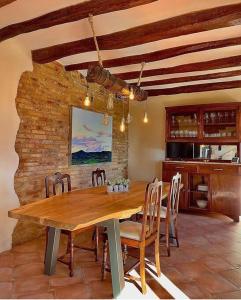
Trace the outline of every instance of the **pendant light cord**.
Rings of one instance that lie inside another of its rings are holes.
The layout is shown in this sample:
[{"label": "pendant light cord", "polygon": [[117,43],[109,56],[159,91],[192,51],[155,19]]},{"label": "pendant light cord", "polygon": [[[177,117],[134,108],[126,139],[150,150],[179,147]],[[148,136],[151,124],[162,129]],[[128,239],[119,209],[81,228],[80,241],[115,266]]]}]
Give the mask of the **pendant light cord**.
[{"label": "pendant light cord", "polygon": [[94,40],[95,45],[97,52],[99,64],[103,67],[103,62],[101,56],[99,47],[95,31],[94,27],[93,16],[92,14],[89,14],[89,16],[88,20],[91,27],[92,32]]},{"label": "pendant light cord", "polygon": [[141,68],[139,77],[137,85],[139,87],[141,83],[142,76],[145,64],[145,62],[142,62],[141,64]]}]

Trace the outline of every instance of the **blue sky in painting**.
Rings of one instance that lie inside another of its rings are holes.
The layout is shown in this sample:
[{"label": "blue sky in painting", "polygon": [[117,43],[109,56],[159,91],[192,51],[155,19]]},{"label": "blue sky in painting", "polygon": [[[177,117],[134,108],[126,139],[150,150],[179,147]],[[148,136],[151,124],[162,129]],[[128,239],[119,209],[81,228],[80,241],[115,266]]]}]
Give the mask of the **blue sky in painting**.
[{"label": "blue sky in painting", "polygon": [[110,117],[110,121],[108,126],[102,125],[103,114],[85,110],[79,108],[73,107],[72,112],[72,153],[82,150],[86,152],[91,152],[112,151],[112,117]]}]

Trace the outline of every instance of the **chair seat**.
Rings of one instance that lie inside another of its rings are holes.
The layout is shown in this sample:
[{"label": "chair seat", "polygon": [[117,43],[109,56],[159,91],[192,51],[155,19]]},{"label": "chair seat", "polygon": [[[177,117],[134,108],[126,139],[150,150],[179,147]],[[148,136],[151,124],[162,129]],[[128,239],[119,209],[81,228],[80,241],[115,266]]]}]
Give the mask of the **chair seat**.
[{"label": "chair seat", "polygon": [[[161,218],[165,219],[167,214],[167,207],[161,206],[160,213],[160,218]],[[141,212],[137,214],[142,214],[143,216],[143,212]]]},{"label": "chair seat", "polygon": [[130,239],[140,241],[141,239],[142,228],[142,224],[137,222],[129,221],[125,221],[121,223],[120,224],[120,235],[121,237]]}]

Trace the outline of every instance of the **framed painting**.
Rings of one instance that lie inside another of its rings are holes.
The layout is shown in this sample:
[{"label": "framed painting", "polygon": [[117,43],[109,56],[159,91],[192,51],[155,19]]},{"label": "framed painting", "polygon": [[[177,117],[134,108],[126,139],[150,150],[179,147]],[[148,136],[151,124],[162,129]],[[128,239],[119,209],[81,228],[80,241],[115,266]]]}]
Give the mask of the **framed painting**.
[{"label": "framed painting", "polygon": [[108,125],[102,125],[103,115],[104,114],[86,110],[73,106],[71,109],[71,139],[70,144],[71,152],[71,156],[70,160],[72,165],[93,164],[100,163],[111,162],[112,158],[112,117],[110,116]]}]

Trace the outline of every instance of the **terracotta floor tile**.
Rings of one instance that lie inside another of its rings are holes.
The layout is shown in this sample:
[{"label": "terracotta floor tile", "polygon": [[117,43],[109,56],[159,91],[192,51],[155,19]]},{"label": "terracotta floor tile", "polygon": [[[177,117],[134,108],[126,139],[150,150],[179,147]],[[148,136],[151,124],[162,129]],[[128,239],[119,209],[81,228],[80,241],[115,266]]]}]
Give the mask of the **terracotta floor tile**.
[{"label": "terracotta floor tile", "polygon": [[13,270],[13,274],[14,278],[28,278],[32,276],[41,275],[43,274],[44,267],[42,263],[31,263],[31,262],[28,264],[20,265],[14,268]]},{"label": "terracotta floor tile", "polygon": [[207,274],[211,274],[211,271],[200,261],[195,261],[197,262],[185,263],[186,264],[181,263],[175,266],[175,267],[179,272],[183,274],[183,277],[190,281],[194,280],[200,277],[201,276],[206,276]]},{"label": "terracotta floor tile", "polygon": [[[235,267],[237,267],[241,266],[241,250],[240,253],[232,252],[232,255],[230,251],[230,255],[224,254],[222,254],[222,257],[229,263]],[[241,243],[240,245],[240,251],[241,249]]]},{"label": "terracotta floor tile", "polygon": [[233,268],[233,266],[229,263],[222,257],[214,256],[204,256],[200,261],[211,270],[214,271],[219,271],[228,270]]},{"label": "terracotta floor tile", "polygon": [[183,273],[176,269],[178,268],[170,266],[169,266],[167,267],[162,267],[162,270],[161,270],[166,277],[168,277],[168,279],[174,282],[187,282],[191,280],[185,276],[184,275]]},{"label": "terracotta floor tile", "polygon": [[188,283],[177,283],[177,287],[183,291],[189,298],[194,299],[203,299],[210,298],[211,296],[207,291],[203,289],[198,286],[197,286],[195,282],[192,282]]},{"label": "terracotta floor tile", "polygon": [[241,299],[241,290],[236,291],[227,293],[212,294],[212,298],[215,299]]},{"label": "terracotta floor tile", "polygon": [[75,276],[77,276],[84,279],[84,282],[88,283],[89,282],[99,280],[101,279],[101,268],[96,268],[94,269],[95,271],[93,273],[93,269],[92,267],[83,267],[75,270]]},{"label": "terracotta floor tile", "polygon": [[0,282],[7,282],[9,281],[10,283],[13,279],[13,269],[11,268],[0,268]]},{"label": "terracotta floor tile", "polygon": [[5,299],[12,298],[13,292],[13,283],[9,282],[0,282],[0,299]]},{"label": "terracotta floor tile", "polygon": [[21,296],[25,294],[29,294],[35,292],[42,293],[46,293],[49,289],[49,276],[43,275],[39,275],[41,276],[34,276],[22,277],[15,280],[14,285],[14,292],[16,297]]},{"label": "terracotta floor tile", "polygon": [[103,281],[99,280],[97,281],[91,281],[90,285],[91,291],[91,298],[94,299],[112,299],[113,297],[112,289],[112,285],[111,280],[107,280]]},{"label": "terracotta floor tile", "polygon": [[54,292],[49,292],[51,293],[42,293],[26,294],[18,297],[18,299],[54,299]]},{"label": "terracotta floor tile", "polygon": [[237,286],[239,288],[241,288],[241,268],[237,269],[227,270],[220,273],[220,275]]},{"label": "terracotta floor tile", "polygon": [[230,292],[237,290],[237,286],[236,286],[229,281],[227,280],[223,277],[215,273],[211,274],[205,273],[207,274],[202,274],[196,281],[201,288],[212,294],[218,291],[219,293],[223,293]]},{"label": "terracotta floor tile", "polygon": [[0,255],[0,268],[9,267],[13,267],[14,265],[14,255],[9,251],[10,252],[5,252],[1,254]]},{"label": "terracotta floor tile", "polygon": [[76,285],[71,285],[71,287],[67,286],[68,287],[56,287],[54,291],[55,297],[55,298],[60,299],[89,299],[91,296],[91,286],[86,284],[74,284]]},{"label": "terracotta floor tile", "polygon": [[23,254],[27,253],[36,252],[39,250],[38,245],[35,241],[35,243],[31,242],[28,242],[23,244],[15,246],[14,246],[12,251],[17,253],[25,253]]},{"label": "terracotta floor tile", "polygon": [[15,253],[14,256],[14,266],[17,266],[25,264],[35,263],[39,263],[40,261],[40,254],[37,252],[33,252],[31,253]]},{"label": "terracotta floor tile", "polygon": [[58,276],[54,275],[56,276],[51,276],[49,280],[49,283],[51,287],[66,286],[74,284],[81,283],[81,279],[79,277],[73,276],[75,277]]}]

